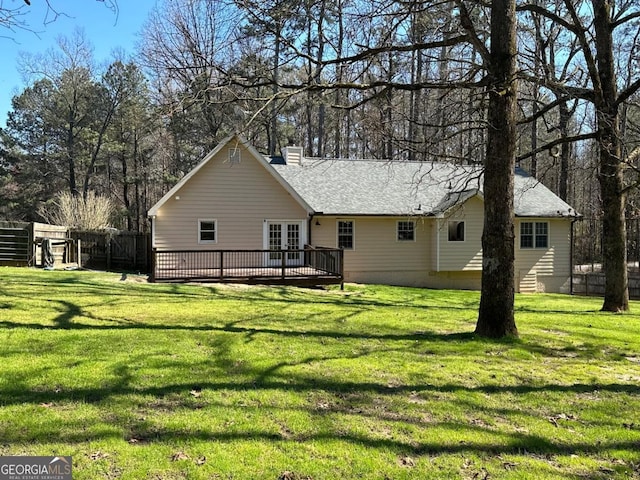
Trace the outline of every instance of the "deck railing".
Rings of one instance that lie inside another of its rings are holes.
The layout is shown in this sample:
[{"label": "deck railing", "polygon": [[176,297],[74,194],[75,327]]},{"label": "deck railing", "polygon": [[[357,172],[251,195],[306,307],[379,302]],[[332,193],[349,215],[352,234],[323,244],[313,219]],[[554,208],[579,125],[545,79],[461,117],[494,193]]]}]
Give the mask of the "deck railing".
[{"label": "deck railing", "polygon": [[343,283],[343,249],[307,246],[303,249],[281,250],[190,250],[168,251],[154,249],[152,253],[152,281],[187,281],[289,284],[316,284]]}]

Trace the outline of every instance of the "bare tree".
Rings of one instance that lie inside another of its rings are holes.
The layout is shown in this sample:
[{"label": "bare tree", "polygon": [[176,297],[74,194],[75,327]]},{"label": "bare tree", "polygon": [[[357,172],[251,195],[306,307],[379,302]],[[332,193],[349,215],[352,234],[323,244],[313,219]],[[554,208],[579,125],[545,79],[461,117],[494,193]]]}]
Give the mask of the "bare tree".
[{"label": "bare tree", "polygon": [[219,72],[221,68],[221,60],[230,43],[228,36],[232,21],[225,16],[224,5],[218,2],[167,0],[153,11],[143,30],[144,41],[142,51],[144,62],[157,77],[157,88],[167,93],[164,98],[176,97],[175,100],[181,102],[184,108],[197,110],[205,122],[210,144],[214,143],[221,124],[221,113],[216,111],[216,106],[219,102]]},{"label": "bare tree", "polygon": [[[0,27],[4,28],[10,31],[21,30],[32,30],[32,26],[28,24],[24,18],[31,4],[31,0],[24,0],[22,5],[15,6],[13,2],[10,6],[5,6],[5,0],[0,0]],[[44,0],[46,7],[46,12],[43,21],[45,25],[56,21],[61,16],[67,15],[60,8],[55,5],[59,2],[52,0]],[[102,3],[117,16],[118,12],[118,5],[117,0],[94,0]]]},{"label": "bare tree", "polygon": [[[543,84],[554,91],[563,92],[569,98],[578,98],[591,103],[595,112],[596,131],[581,136],[584,138],[595,138],[598,145],[598,178],[603,211],[603,267],[606,277],[603,311],[623,311],[629,309],[625,214],[626,194],[636,185],[625,180],[625,170],[632,166],[636,155],[640,155],[640,150],[624,156],[620,123],[620,112],[622,107],[640,88],[640,78],[634,69],[627,70],[619,67],[637,62],[634,44],[628,43],[636,38],[640,28],[637,23],[640,13],[640,7],[637,2],[627,1],[615,3],[604,0],[587,0],[581,1],[563,0],[556,5],[563,8],[553,10],[534,4],[525,5],[520,8],[555,23],[574,36],[578,50],[574,64],[586,71],[589,83],[587,87],[558,82],[549,75],[544,78]],[[619,83],[619,77],[626,73],[633,77]],[[622,90],[618,91],[620,83],[625,85]]]},{"label": "bare tree", "polygon": [[[529,172],[557,193],[564,201],[569,201],[569,171],[571,156],[573,149],[572,138],[581,128],[576,117],[578,110],[585,111],[585,102],[571,97],[564,89],[556,87],[568,84],[586,87],[588,79],[584,73],[585,69],[575,68],[575,57],[580,54],[580,47],[574,36],[562,26],[541,16],[530,14],[530,21],[527,15],[521,16],[522,21],[520,31],[521,41],[524,46],[520,53],[520,72],[527,72],[522,83],[520,105],[524,115],[519,124],[528,126],[530,130],[529,142],[522,149],[517,161],[529,165]],[[552,86],[538,82],[525,81],[528,78],[552,78]],[[557,3],[553,11],[561,15],[560,7]],[[532,5],[541,5],[541,0],[535,0]],[[557,142],[550,148],[549,142]]]}]

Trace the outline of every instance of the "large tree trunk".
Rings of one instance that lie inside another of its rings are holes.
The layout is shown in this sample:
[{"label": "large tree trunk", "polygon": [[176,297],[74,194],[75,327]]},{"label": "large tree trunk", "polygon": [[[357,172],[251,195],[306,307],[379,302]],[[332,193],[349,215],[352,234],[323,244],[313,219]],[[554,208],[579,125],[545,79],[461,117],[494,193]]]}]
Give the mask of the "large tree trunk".
[{"label": "large tree trunk", "polygon": [[69,188],[71,195],[76,196],[79,194],[77,187],[76,177],[75,152],[76,147],[75,142],[75,136],[74,129],[75,125],[74,121],[73,112],[69,112],[68,121],[66,143],[66,152],[68,171],[68,176]]},{"label": "large tree trunk", "polygon": [[129,178],[128,171],[127,156],[124,147],[120,153],[122,180],[123,181],[122,188],[123,188],[122,193],[124,206],[127,213],[127,230],[132,231],[133,224],[131,210],[131,203],[129,197]]},{"label": "large tree trunk", "polygon": [[619,164],[619,157],[611,160],[612,155],[606,151],[601,151],[599,179],[603,206],[603,269],[605,273],[605,293],[602,311],[625,311],[629,309],[625,213],[625,197],[622,193],[622,170]]},{"label": "large tree trunk", "polygon": [[[558,191],[561,199],[567,202],[568,198],[569,174],[569,162],[571,151],[571,144],[566,141],[561,144],[560,159],[560,170]],[[566,102],[562,102],[559,106],[559,127],[561,138],[567,139],[569,135],[569,123],[571,119],[571,114],[568,106]]]},{"label": "large tree trunk", "polygon": [[485,161],[484,186],[484,228],[482,238],[483,262],[481,298],[476,333],[482,336],[495,338],[518,335],[514,317],[514,178],[516,138],[516,112],[517,90],[515,79],[516,55],[516,21],[515,0],[493,0],[492,5],[490,64],[489,73],[491,80],[489,93],[487,157]]},{"label": "large tree trunk", "polygon": [[270,156],[275,156],[278,142],[278,110],[276,98],[279,92],[278,81],[279,83],[279,66],[281,42],[281,33],[282,29],[280,23],[277,21],[277,31],[275,37],[275,47],[273,71],[272,104],[271,108],[270,129],[268,136],[268,151]]},{"label": "large tree trunk", "polygon": [[598,177],[602,199],[603,217],[603,270],[605,274],[605,292],[602,310],[615,312],[629,310],[627,258],[626,243],[625,200],[623,180],[623,171],[621,159],[621,147],[619,138],[619,125],[617,113],[599,111],[598,116],[599,170]]},{"label": "large tree trunk", "polygon": [[594,20],[594,27],[596,34],[596,59],[598,70],[599,88],[596,88],[596,104],[598,128],[599,159],[600,163],[598,177],[601,189],[603,213],[603,267],[605,274],[605,295],[602,309],[606,311],[626,311],[629,307],[625,215],[625,200],[623,178],[623,169],[615,69],[615,59],[613,53],[613,36],[611,22],[611,3],[606,0],[593,0]]}]

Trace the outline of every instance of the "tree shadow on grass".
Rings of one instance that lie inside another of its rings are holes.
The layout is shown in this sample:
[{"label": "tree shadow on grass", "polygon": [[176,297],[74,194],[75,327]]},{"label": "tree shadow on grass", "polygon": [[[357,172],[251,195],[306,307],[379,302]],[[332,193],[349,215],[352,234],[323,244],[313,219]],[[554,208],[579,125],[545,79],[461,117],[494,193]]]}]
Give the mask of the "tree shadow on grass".
[{"label": "tree shadow on grass", "polygon": [[[70,278],[53,279],[41,285],[45,292],[55,286],[72,289],[74,295],[81,296],[93,295],[103,298],[109,297],[130,299],[137,301],[143,298],[147,302],[151,296],[159,301],[169,297],[176,297],[183,300],[194,298],[208,300],[267,301],[271,302],[329,304],[341,306],[423,308],[430,309],[463,310],[475,310],[478,306],[478,299],[458,299],[443,303],[439,298],[440,290],[422,289],[414,289],[417,293],[392,299],[386,299],[375,296],[375,292],[367,292],[365,288],[360,292],[322,291],[322,293],[307,289],[281,286],[252,286],[248,288],[238,288],[191,284],[146,284],[110,282],[97,283],[79,277]],[[21,295],[10,289],[0,287],[0,295],[7,297],[31,298],[26,295]],[[35,288],[39,287],[37,283],[30,283]]]},{"label": "tree shadow on grass", "polygon": [[[359,331],[311,330],[290,330],[259,327],[240,326],[239,322],[228,322],[222,325],[204,324],[200,325],[164,324],[152,324],[102,318],[97,317],[85,311],[81,307],[65,301],[59,301],[62,307],[62,312],[53,320],[54,324],[14,322],[9,320],[0,321],[0,329],[20,328],[38,330],[56,330],[61,328],[69,330],[106,331],[132,330],[167,331],[219,332],[234,333],[246,335],[250,337],[259,334],[268,334],[286,337],[318,337],[338,339],[398,340],[460,342],[471,341],[509,342],[499,340],[495,341],[482,339],[471,332],[451,333],[438,333],[424,330],[408,333],[366,333]],[[87,318],[101,323],[82,323],[72,321],[78,318]],[[258,314],[255,319],[263,322],[268,321],[268,317]],[[241,322],[249,322],[253,319],[245,319]]]},{"label": "tree shadow on grass", "polygon": [[[524,339],[510,337],[499,339],[490,339],[478,336],[472,331],[463,332],[441,333],[427,330],[399,333],[367,333],[361,330],[352,331],[299,329],[301,330],[245,326],[239,325],[240,322],[249,322],[256,320],[262,323],[269,321],[269,317],[261,314],[251,318],[219,325],[215,324],[187,325],[170,323],[164,324],[153,324],[122,320],[109,319],[96,317],[73,303],[59,300],[61,313],[53,320],[54,324],[12,322],[11,320],[0,321],[0,329],[24,328],[38,330],[52,330],[123,331],[130,330],[153,331],[167,331],[218,332],[244,335],[250,342],[256,335],[274,335],[286,338],[315,338],[356,340],[411,341],[426,344],[435,342],[454,343],[470,343],[482,348],[503,347],[523,350],[543,356],[560,358],[565,357],[602,358],[601,347],[595,342],[576,346],[573,342],[575,338],[569,338],[560,346],[543,345]],[[81,323],[73,319],[86,318],[98,323]],[[311,322],[301,318],[297,324],[304,326]],[[348,316],[358,315],[358,310],[344,314]],[[618,357],[622,358],[627,352],[619,352]],[[594,340],[598,337],[591,335]]]},{"label": "tree shadow on grass", "polygon": [[121,378],[115,383],[102,387],[75,388],[62,390],[50,389],[41,389],[37,390],[11,387],[0,388],[3,405],[38,404],[54,401],[79,401],[89,403],[103,402],[114,396],[133,395],[160,397],[172,394],[190,392],[196,384],[198,390],[248,392],[274,390],[301,393],[319,391],[335,393],[347,393],[356,392],[380,395],[391,395],[421,392],[452,393],[460,392],[493,394],[504,393],[517,395],[536,393],[572,393],[577,394],[606,392],[629,395],[640,395],[640,385],[624,383],[597,383],[551,384],[531,385],[527,384],[511,385],[491,385],[467,386],[459,384],[443,384],[438,386],[426,383],[414,383],[395,385],[371,382],[338,382],[318,376],[297,378],[289,376],[278,379],[269,379],[269,372],[266,370],[252,379],[245,381],[227,381],[213,382],[191,381],[160,386],[140,387],[133,385]]},{"label": "tree shadow on grass", "polygon": [[[28,426],[12,429],[0,427],[0,444],[41,443],[61,442],[67,444],[81,444],[89,442],[120,439],[131,443],[131,448],[141,445],[164,444],[187,444],[191,441],[277,443],[285,444],[342,442],[361,447],[410,456],[452,454],[492,455],[505,454],[569,455],[592,454],[604,457],[618,451],[637,451],[638,441],[625,439],[617,440],[605,439],[598,443],[575,440],[556,441],[550,438],[524,432],[506,432],[480,425],[448,421],[420,422],[407,418],[396,417],[391,420],[399,425],[398,435],[384,435],[375,429],[368,434],[353,428],[344,428],[340,423],[340,415],[367,417],[379,422],[390,422],[375,400],[388,397],[388,408],[396,408],[398,399],[405,401],[417,393],[438,397],[444,394],[462,392],[461,399],[468,399],[470,394],[521,394],[554,392],[577,394],[603,392],[640,396],[640,386],[618,383],[600,384],[489,385],[469,386],[452,383],[440,385],[418,382],[399,385],[362,381],[338,381],[318,375],[292,374],[288,372],[278,372],[279,368],[331,359],[311,356],[298,362],[275,364],[272,368],[242,368],[235,379],[231,374],[222,381],[199,381],[187,379],[183,382],[147,387],[136,385],[129,363],[116,365],[109,380],[99,387],[35,390],[16,385],[0,387],[1,405],[32,405],[36,408],[69,408],[68,403],[90,404],[101,412],[104,418],[95,418],[64,420],[43,414],[32,432]],[[342,398],[347,394],[361,396],[374,403],[365,412],[354,409],[319,411],[313,402],[303,401],[283,406],[279,416],[286,416],[288,410],[298,409],[322,420],[329,418],[332,422],[319,422],[324,427],[295,431],[278,431],[272,424],[222,427],[220,411],[226,408],[261,412],[265,418],[274,419],[267,406],[250,407],[199,400],[192,395],[194,391],[220,398],[232,393],[238,394],[238,398],[249,397],[257,391],[288,393],[296,393],[299,400],[319,392]],[[190,410],[201,412],[203,422],[175,426],[174,420],[167,425],[157,417],[146,413],[152,408],[162,408],[170,414]],[[453,432],[445,442],[428,432],[440,428]],[[421,429],[419,438],[411,438],[410,429]],[[134,365],[142,358],[133,357],[128,361]],[[485,414],[497,413],[488,408]]]},{"label": "tree shadow on grass", "polygon": [[[544,455],[600,454],[622,450],[635,451],[638,445],[638,441],[628,440],[593,442],[558,442],[536,435],[516,432],[497,435],[501,439],[495,442],[467,441],[450,442],[407,440],[388,438],[342,431],[338,432],[314,433],[305,432],[288,434],[254,428],[237,431],[207,429],[203,426],[196,428],[176,428],[162,427],[143,421],[115,428],[99,428],[87,429],[82,421],[70,422],[62,432],[55,424],[43,425],[40,434],[35,439],[24,432],[0,436],[0,441],[4,443],[39,442],[61,442],[67,444],[75,444],[112,439],[121,439],[129,442],[133,446],[142,446],[156,443],[167,444],[184,443],[196,441],[231,443],[240,441],[262,443],[278,442],[296,444],[307,442],[313,444],[338,441],[368,448],[394,452],[398,454],[423,455],[454,454],[458,453],[499,455],[518,454],[529,455],[533,454]],[[466,433],[476,433],[485,437],[497,433],[487,428],[445,422],[432,427],[458,431],[461,437]]]},{"label": "tree shadow on grass", "polygon": [[[598,442],[582,441],[577,437],[571,440],[555,440],[538,435],[524,432],[507,432],[484,426],[445,421],[423,424],[419,439],[405,434],[387,436],[374,431],[367,434],[343,427],[339,417],[334,418],[332,423],[322,422],[322,428],[302,428],[297,431],[278,431],[272,423],[244,427],[235,425],[223,426],[219,418],[208,420],[204,417],[198,425],[168,426],[159,423],[157,418],[147,419],[136,416],[127,416],[120,412],[102,420],[73,418],[62,423],[56,418],[41,418],[34,433],[25,428],[9,430],[0,428],[0,444],[51,443],[78,444],[111,440],[122,440],[130,443],[132,447],[157,444],[188,444],[195,441],[230,443],[242,442],[295,444],[306,443],[317,445],[327,442],[342,442],[369,449],[374,449],[412,456],[449,454],[498,455],[570,455],[591,454],[607,457],[621,451],[637,452],[639,439],[604,439]],[[439,440],[437,436],[428,432],[448,431],[447,440]],[[140,395],[155,394],[144,390]],[[309,412],[324,417],[325,413]],[[203,409],[203,416],[209,410]],[[264,418],[272,418],[267,413]]]},{"label": "tree shadow on grass", "polygon": [[86,315],[81,307],[71,302],[59,300],[55,301],[62,306],[62,312],[58,316],[53,319],[53,321],[57,328],[68,329],[74,328],[74,324],[72,322],[73,319],[82,317]]}]

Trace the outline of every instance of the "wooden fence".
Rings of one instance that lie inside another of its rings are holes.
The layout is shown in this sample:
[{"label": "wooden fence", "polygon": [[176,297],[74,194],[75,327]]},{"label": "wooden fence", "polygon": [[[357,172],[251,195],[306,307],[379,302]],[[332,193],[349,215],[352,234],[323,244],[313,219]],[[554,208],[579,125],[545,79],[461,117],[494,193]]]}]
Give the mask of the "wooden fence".
[{"label": "wooden fence", "polygon": [[42,243],[43,238],[50,238],[54,257],[54,265],[58,267],[72,264],[81,267],[109,270],[123,270],[149,273],[151,264],[150,235],[131,232],[107,231],[88,232],[84,231],[70,231],[67,227],[37,223],[13,222],[0,222],[0,265],[17,266],[43,266]]},{"label": "wooden fence", "polygon": [[34,222],[31,227],[33,231],[33,260],[32,265],[37,266],[44,266],[42,247],[42,239],[47,238],[51,239],[51,247],[54,259],[55,266],[77,262],[77,253],[74,247],[73,241],[69,237],[68,232],[68,228],[64,226],[53,225]]},{"label": "wooden fence", "polygon": [[[591,296],[604,296],[605,288],[605,277],[604,273],[598,272],[582,273],[574,273],[573,278],[573,294]],[[640,275],[636,272],[629,272],[629,297],[633,299],[640,299]]]},{"label": "wooden fence", "polygon": [[30,224],[17,222],[0,222],[0,265],[7,266],[26,266],[30,264],[33,258],[32,244],[33,242],[33,233]]},{"label": "wooden fence", "polygon": [[81,257],[80,262],[82,267],[109,270],[124,270],[145,273],[150,272],[151,261],[150,248],[150,235],[131,232],[76,231],[72,230],[70,235],[76,242],[80,241]]},{"label": "wooden fence", "polygon": [[0,264],[12,266],[42,266],[42,238],[52,239],[52,249],[56,265],[75,261],[75,253],[70,247],[72,241],[68,237],[68,229],[64,227],[39,223],[11,222],[0,222]]}]

